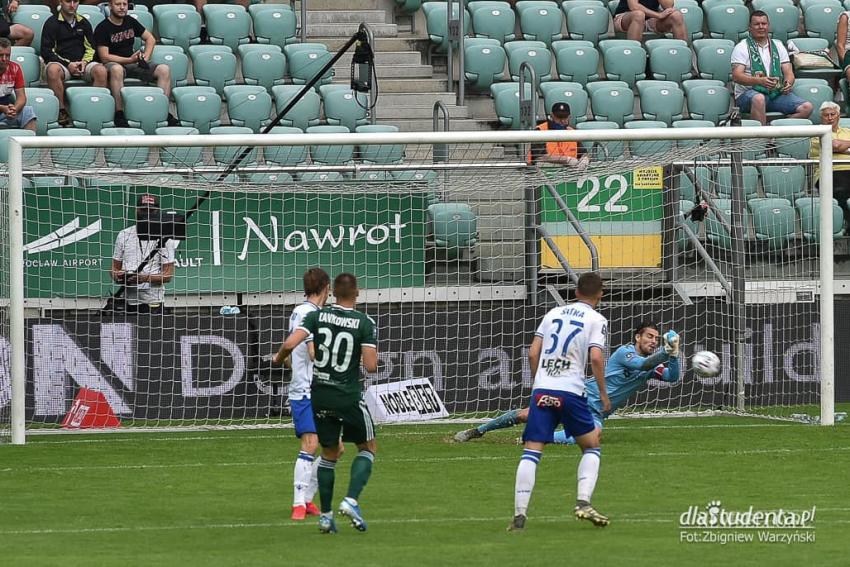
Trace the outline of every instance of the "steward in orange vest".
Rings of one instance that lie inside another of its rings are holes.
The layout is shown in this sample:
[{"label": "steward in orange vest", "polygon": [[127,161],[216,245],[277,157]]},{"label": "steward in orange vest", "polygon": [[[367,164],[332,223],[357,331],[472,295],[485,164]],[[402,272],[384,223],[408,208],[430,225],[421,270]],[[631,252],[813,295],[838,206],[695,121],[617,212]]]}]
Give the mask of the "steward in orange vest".
[{"label": "steward in orange vest", "polygon": [[[585,155],[577,142],[571,141],[562,141],[558,142],[549,142],[545,144],[533,144],[528,157],[529,163],[535,162],[545,162],[564,165],[577,166],[583,169],[588,164],[589,156]],[[556,102],[551,109],[550,118],[536,127],[537,130],[572,130],[573,128],[569,126],[571,111],[568,104],[561,102]]]}]

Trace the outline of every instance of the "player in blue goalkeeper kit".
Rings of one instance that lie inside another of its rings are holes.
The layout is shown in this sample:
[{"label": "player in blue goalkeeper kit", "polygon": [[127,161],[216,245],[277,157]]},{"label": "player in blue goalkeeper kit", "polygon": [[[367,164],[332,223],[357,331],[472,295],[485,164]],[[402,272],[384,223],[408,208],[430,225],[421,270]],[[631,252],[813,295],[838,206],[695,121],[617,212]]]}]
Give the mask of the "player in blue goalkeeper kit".
[{"label": "player in blue goalkeeper kit", "polygon": [[[669,331],[661,338],[656,325],[650,322],[642,322],[636,329],[634,343],[620,346],[607,361],[605,374],[606,388],[611,404],[611,410],[607,413],[603,412],[597,383],[593,378],[587,382],[586,391],[589,406],[596,426],[601,430],[603,420],[615,411],[625,405],[629,397],[645,385],[648,380],[656,379],[674,383],[680,379],[679,350],[680,339],[676,331]],[[462,442],[481,437],[487,432],[513,426],[527,421],[528,408],[519,410],[512,410],[477,427],[459,432],[454,437],[455,441]],[[574,444],[574,440],[562,430],[557,430],[554,435],[553,443]],[[659,337],[663,340],[663,348],[658,350]]]}]

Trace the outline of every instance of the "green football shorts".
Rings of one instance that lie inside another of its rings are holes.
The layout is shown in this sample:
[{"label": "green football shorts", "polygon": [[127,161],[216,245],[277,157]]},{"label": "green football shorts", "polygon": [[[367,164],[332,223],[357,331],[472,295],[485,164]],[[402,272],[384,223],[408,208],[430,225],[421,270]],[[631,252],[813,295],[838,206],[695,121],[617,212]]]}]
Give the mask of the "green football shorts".
[{"label": "green football shorts", "polygon": [[322,447],[333,447],[337,446],[341,435],[343,441],[358,444],[364,443],[375,438],[373,422],[365,401],[360,401],[356,403],[337,407],[322,407],[315,404],[313,408],[318,439]]}]

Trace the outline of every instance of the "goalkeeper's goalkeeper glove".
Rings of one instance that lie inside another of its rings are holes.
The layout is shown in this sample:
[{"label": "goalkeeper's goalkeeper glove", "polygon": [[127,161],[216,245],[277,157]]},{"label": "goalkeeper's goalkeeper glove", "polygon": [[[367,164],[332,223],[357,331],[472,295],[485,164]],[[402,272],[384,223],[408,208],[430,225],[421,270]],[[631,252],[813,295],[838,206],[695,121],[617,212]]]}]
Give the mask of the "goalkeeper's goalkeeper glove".
[{"label": "goalkeeper's goalkeeper glove", "polygon": [[680,337],[675,331],[671,330],[665,333],[663,337],[664,348],[666,353],[671,357],[678,357],[679,353]]}]

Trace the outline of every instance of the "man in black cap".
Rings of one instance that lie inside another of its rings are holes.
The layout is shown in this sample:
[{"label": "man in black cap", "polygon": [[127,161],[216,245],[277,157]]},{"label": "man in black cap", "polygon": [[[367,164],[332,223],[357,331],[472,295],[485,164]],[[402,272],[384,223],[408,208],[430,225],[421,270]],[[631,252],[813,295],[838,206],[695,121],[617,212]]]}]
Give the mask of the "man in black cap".
[{"label": "man in black cap", "polygon": [[[530,161],[544,162],[578,167],[580,169],[586,168],[590,158],[583,151],[579,144],[574,141],[551,141],[544,144],[533,144],[529,157]],[[574,130],[570,125],[571,111],[569,105],[563,102],[557,102],[552,106],[549,119],[539,124],[536,129],[541,131],[554,130]]]},{"label": "man in black cap", "polygon": [[[111,268],[111,277],[115,282],[126,286],[124,297],[127,312],[150,313],[162,312],[165,292],[164,285],[172,279],[174,273],[176,241],[168,240],[156,250],[158,239],[148,235],[139,235],[137,224],[120,231],[116,239]],[[159,212],[159,204],[155,195],[143,194],[138,197],[136,205],[136,216],[137,222],[145,220]],[[144,259],[151,258],[140,272],[139,267]]]}]

